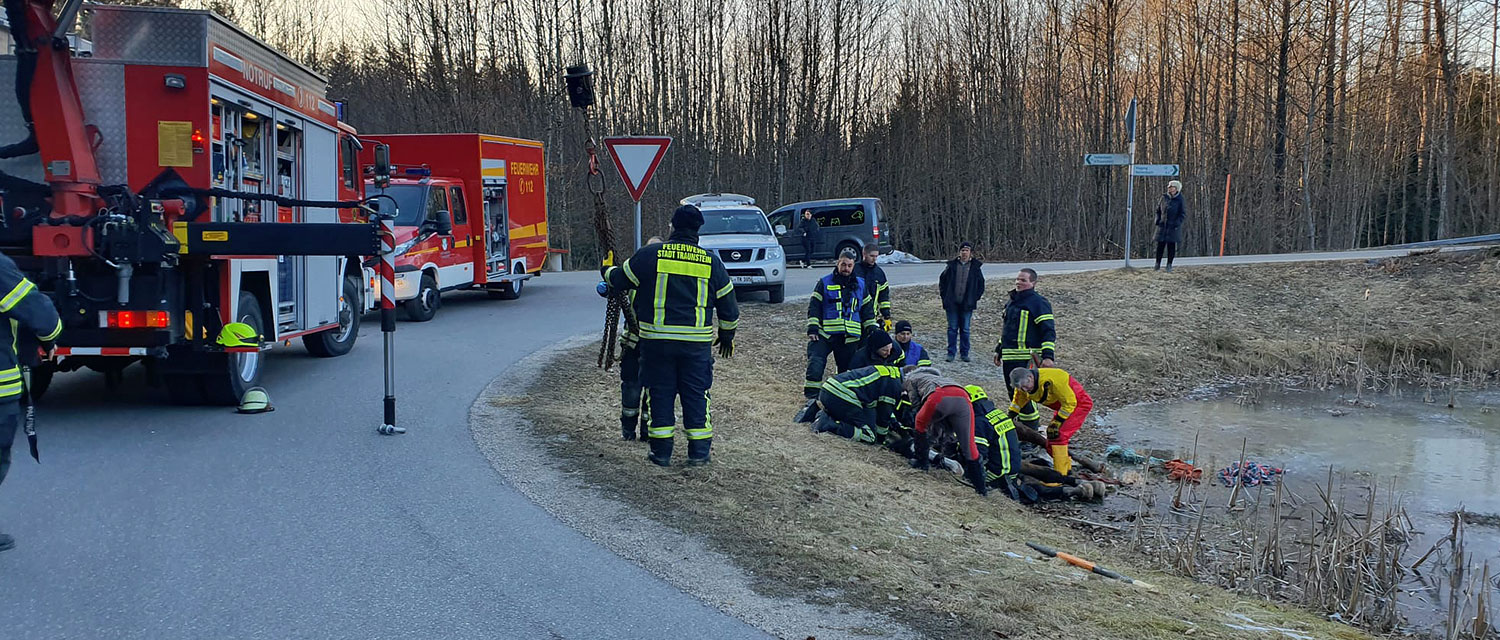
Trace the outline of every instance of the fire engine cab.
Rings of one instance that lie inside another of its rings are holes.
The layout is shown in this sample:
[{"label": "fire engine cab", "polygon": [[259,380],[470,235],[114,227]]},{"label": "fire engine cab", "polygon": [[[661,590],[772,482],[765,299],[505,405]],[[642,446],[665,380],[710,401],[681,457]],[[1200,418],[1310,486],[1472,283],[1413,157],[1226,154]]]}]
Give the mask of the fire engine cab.
[{"label": "fire engine cab", "polygon": [[[370,224],[341,224],[340,204],[360,199],[363,187],[357,133],[339,121],[337,106],[325,98],[326,80],[209,11],[90,5],[86,16],[93,57],[72,57],[52,34],[67,32],[82,3],[70,0],[57,17],[51,0],[6,3],[13,36],[34,46],[29,54],[0,57],[0,87],[17,87],[17,101],[0,100],[0,144],[14,143],[0,162],[0,191],[7,222],[0,230],[0,246],[57,305],[66,326],[58,342],[60,361],[36,367],[34,387],[45,387],[53,372],[85,367],[105,372],[113,382],[127,365],[143,360],[176,400],[231,405],[260,378],[264,349],[298,337],[315,356],[338,356],[353,348],[366,295],[360,257],[378,252]],[[222,348],[215,344],[219,329],[230,322],[248,323],[261,337],[261,348]]]},{"label": "fire engine cab", "polygon": [[[377,144],[388,145],[394,167],[389,186],[383,189],[367,181],[365,189],[370,196],[389,196],[399,204],[395,242],[395,295],[411,321],[432,320],[439,307],[442,291],[485,288],[493,298],[513,299],[519,296],[527,279],[541,273],[548,243],[543,145],[536,141],[482,134],[364,135],[367,151]],[[366,272],[366,281],[373,281],[373,272]]]}]

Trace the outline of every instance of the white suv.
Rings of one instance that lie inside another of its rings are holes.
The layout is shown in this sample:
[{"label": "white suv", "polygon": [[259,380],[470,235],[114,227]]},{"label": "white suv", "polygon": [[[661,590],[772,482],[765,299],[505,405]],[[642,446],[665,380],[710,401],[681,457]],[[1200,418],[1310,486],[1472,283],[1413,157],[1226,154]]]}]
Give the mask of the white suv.
[{"label": "white suv", "polygon": [[704,223],[700,231],[700,246],[717,254],[724,263],[737,291],[767,291],[771,304],[784,302],[786,269],[784,253],[764,213],[751,197],[734,194],[701,194],[682,199],[681,204],[698,206],[704,217]]}]

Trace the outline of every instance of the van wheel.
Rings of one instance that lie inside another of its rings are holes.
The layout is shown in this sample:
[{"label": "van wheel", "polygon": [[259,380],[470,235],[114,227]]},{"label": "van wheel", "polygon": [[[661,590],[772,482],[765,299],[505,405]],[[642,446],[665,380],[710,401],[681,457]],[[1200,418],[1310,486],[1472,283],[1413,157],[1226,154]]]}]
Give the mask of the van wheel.
[{"label": "van wheel", "polygon": [[428,273],[423,273],[421,280],[420,287],[416,297],[403,303],[403,307],[408,320],[415,322],[424,322],[432,320],[440,303],[440,294],[434,277]]},{"label": "van wheel", "polygon": [[779,304],[784,302],[785,294],[785,284],[781,285],[778,285],[768,290],[768,299],[771,304]]},{"label": "van wheel", "polygon": [[353,348],[358,336],[363,312],[363,304],[360,278],[349,276],[344,279],[343,290],[339,300],[338,314],[339,328],[302,337],[302,341],[309,353],[316,357],[334,357],[346,354]]},{"label": "van wheel", "polygon": [[847,249],[855,252],[856,256],[855,261],[859,262],[860,247],[855,243],[847,241],[839,245],[833,257],[836,261]]},{"label": "van wheel", "polygon": [[504,282],[499,288],[489,289],[489,296],[494,299],[509,300],[514,300],[519,298],[524,288],[524,280],[515,280]]}]

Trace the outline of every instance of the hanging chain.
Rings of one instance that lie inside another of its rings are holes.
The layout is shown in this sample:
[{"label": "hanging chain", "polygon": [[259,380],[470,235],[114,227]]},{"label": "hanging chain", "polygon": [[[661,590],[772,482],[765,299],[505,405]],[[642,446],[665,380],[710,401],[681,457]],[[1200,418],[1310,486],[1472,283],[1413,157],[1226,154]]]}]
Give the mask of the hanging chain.
[{"label": "hanging chain", "polygon": [[[594,199],[594,224],[600,249],[604,254],[605,265],[612,265],[623,261],[615,251],[615,240],[604,197],[604,179],[599,167],[596,144],[587,110],[582,110],[585,138],[585,151],[588,157],[588,169],[587,186]],[[625,295],[620,292],[613,292],[608,296],[604,330],[598,357],[597,364],[608,372],[615,362],[620,318],[624,315],[627,332],[635,332],[637,328],[635,315]]]}]

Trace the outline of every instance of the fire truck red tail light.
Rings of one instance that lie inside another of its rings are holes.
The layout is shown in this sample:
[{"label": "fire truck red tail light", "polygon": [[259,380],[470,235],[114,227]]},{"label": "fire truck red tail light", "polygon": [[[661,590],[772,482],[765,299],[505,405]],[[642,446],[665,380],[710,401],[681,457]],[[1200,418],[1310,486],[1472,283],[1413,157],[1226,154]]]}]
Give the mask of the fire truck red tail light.
[{"label": "fire truck red tail light", "polygon": [[101,311],[101,327],[126,329],[135,328],[168,328],[170,324],[170,314],[166,311]]},{"label": "fire truck red tail light", "polygon": [[881,230],[879,225],[875,223],[872,227],[873,238],[878,241],[881,236]]}]

